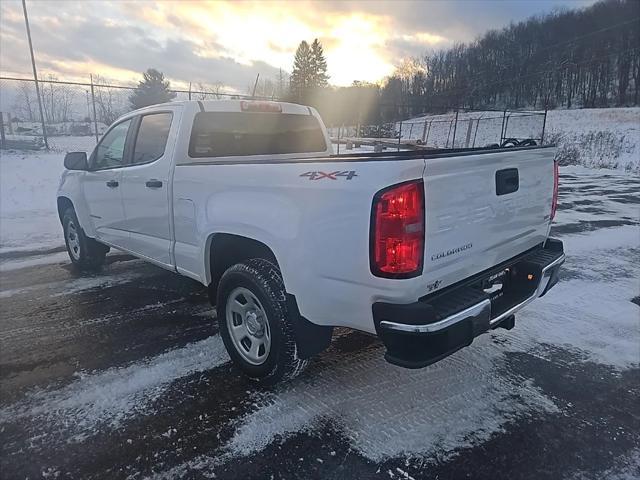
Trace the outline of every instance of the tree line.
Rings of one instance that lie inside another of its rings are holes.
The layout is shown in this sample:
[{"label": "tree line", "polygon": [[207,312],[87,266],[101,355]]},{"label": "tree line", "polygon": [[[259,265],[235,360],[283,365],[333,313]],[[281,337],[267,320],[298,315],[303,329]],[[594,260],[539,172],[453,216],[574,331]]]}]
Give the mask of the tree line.
[{"label": "tree line", "polygon": [[[532,17],[499,30],[492,30],[472,42],[456,44],[450,48],[427,53],[423,56],[402,62],[393,75],[380,84],[357,82],[347,88],[314,88],[303,92],[302,101],[316,106],[330,124],[379,123],[427,113],[437,113],[454,109],[516,109],[589,108],[638,105],[640,92],[640,3],[636,0],[607,0],[579,10],[561,10],[545,15]],[[291,97],[299,99],[299,88],[292,83]]]},{"label": "tree line", "polygon": [[581,10],[560,11],[526,20],[497,31],[490,31],[473,43],[456,45],[449,49],[435,52],[424,56],[410,75],[397,75],[402,96],[412,108],[437,110],[460,107],[473,108],[495,107],[502,108],[536,108],[579,107],[586,108],[637,105],[639,100],[640,50],[640,3],[636,0],[609,0]]}]

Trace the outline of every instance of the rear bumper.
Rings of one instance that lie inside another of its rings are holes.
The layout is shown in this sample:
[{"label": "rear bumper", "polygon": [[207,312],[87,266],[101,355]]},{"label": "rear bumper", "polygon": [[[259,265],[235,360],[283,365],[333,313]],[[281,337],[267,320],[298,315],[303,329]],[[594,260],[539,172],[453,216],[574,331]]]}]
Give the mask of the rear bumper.
[{"label": "rear bumper", "polygon": [[[420,368],[436,362],[471,343],[475,337],[493,328],[502,327],[510,329],[514,326],[514,313],[544,294],[557,283],[559,269],[565,258],[562,241],[549,238],[545,243],[521,255],[484,272],[423,298],[413,304],[393,304],[378,302],[373,305],[373,316],[377,333],[387,348],[385,357],[390,363],[409,368]],[[496,292],[487,293],[486,286],[496,281],[504,286]]]}]

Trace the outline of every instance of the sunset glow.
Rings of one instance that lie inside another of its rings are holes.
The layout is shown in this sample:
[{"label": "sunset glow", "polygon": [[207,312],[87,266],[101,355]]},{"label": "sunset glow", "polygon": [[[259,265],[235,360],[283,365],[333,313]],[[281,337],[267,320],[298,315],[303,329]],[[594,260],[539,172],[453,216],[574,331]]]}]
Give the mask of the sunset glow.
[{"label": "sunset glow", "polygon": [[[215,58],[227,56],[244,65],[250,65],[258,59],[286,71],[290,71],[294,53],[301,40],[311,41],[317,37],[323,44],[327,58],[331,83],[337,85],[349,85],[355,80],[378,81],[393,71],[393,60],[385,53],[385,44],[390,38],[390,18],[357,13],[347,15],[327,14],[322,20],[315,17],[305,8],[290,8],[295,4],[268,2],[246,3],[227,3],[213,1],[207,2],[183,3],[177,11],[167,7],[168,3],[161,3],[137,13],[158,27],[170,32],[176,20],[188,26],[188,37],[201,47],[196,54],[206,57]],[[440,41],[446,40],[433,34]]]},{"label": "sunset glow", "polygon": [[[338,86],[349,85],[356,81],[380,82],[407,59],[419,57],[430,50],[449,47],[456,42],[471,41],[478,32],[503,23],[501,16],[515,17],[537,11],[536,2],[508,4],[512,12],[507,12],[501,2],[487,3],[482,9],[468,8],[473,2],[400,0],[391,2],[379,1],[235,1],[109,1],[27,0],[37,65],[43,75],[53,74],[66,79],[87,79],[90,73],[121,82],[134,82],[147,67],[159,68],[176,85],[201,82],[222,85],[231,91],[245,91],[259,73],[262,79],[275,79],[281,72],[290,74],[296,49],[302,40],[310,42],[318,38],[324,47],[330,84]],[[21,0],[4,0],[0,5],[0,68],[4,74],[28,76],[31,70]]]}]

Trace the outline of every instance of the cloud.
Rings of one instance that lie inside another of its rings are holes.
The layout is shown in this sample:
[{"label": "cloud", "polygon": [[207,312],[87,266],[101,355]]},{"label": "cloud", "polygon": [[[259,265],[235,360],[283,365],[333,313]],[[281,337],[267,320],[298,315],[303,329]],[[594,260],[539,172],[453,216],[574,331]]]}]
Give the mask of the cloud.
[{"label": "cloud", "polygon": [[[262,78],[275,77],[280,68],[290,71],[296,47],[301,40],[321,39],[324,45],[332,84],[349,84],[354,80],[376,81],[389,74],[404,58],[423,55],[427,50],[447,47],[456,42],[469,41],[488,29],[496,28],[531,15],[566,6],[580,7],[594,0],[504,1],[491,0],[409,1],[349,1],[328,0],[320,2],[176,2],[168,1],[108,2],[50,2],[28,3],[35,51],[40,70],[85,79],[91,71],[121,81],[139,79],[139,73],[149,67],[158,68],[175,82],[220,82],[243,91],[259,72]],[[4,0],[0,6],[0,68],[5,72],[29,73],[31,69],[20,1]]]},{"label": "cloud", "polygon": [[[278,69],[262,61],[255,61],[245,65],[227,56],[210,56],[201,53],[204,45],[179,37],[162,39],[153,36],[147,28],[128,23],[109,21],[99,21],[92,15],[65,23],[64,28],[53,28],[56,22],[55,18],[40,14],[31,24],[38,65],[41,73],[51,72],[68,77],[87,79],[90,72],[120,81],[138,80],[140,73],[150,67],[162,70],[168,78],[183,82],[221,83],[241,90],[254,81],[257,74],[268,77],[277,75]],[[24,37],[23,17],[12,16],[5,18],[3,14],[2,29],[2,52],[0,57],[3,71],[28,73],[30,69],[28,50],[23,49]],[[222,52],[223,47],[209,40],[205,47]]]}]

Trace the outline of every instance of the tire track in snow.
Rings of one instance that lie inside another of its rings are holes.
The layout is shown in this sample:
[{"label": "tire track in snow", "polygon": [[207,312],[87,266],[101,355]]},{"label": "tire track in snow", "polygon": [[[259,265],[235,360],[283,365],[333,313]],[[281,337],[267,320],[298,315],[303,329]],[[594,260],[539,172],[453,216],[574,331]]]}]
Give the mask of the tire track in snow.
[{"label": "tire track in snow", "polygon": [[534,386],[515,376],[505,376],[502,369],[502,353],[491,343],[491,335],[476,339],[473,346],[430,367],[415,371],[401,369],[385,363],[382,347],[372,348],[358,354],[334,357],[321,372],[310,372],[309,376],[276,396],[265,395],[263,405],[241,421],[235,435],[226,448],[230,456],[250,454],[265,447],[277,436],[283,437],[314,426],[324,419],[332,419],[360,453],[374,461],[403,454],[423,454],[435,451],[449,452],[456,448],[487,438],[510,419],[528,412],[557,412],[554,403]]},{"label": "tire track in snow", "polygon": [[87,374],[77,374],[78,379],[65,387],[55,390],[37,390],[30,393],[23,399],[12,405],[0,409],[0,425],[5,426],[27,420],[33,431],[29,433],[34,441],[38,441],[38,435],[54,430],[71,432],[70,441],[82,441],[103,428],[117,428],[134,415],[148,415],[153,413],[153,404],[170,386],[172,382],[189,375],[221,366],[229,360],[219,335],[210,337],[121,368],[112,368],[104,371]]},{"label": "tire track in snow", "polygon": [[44,289],[59,290],[50,294],[49,297],[57,297],[87,291],[98,288],[106,288],[118,285],[122,285],[143,278],[148,277],[148,272],[142,271],[129,271],[127,272],[117,272],[105,274],[98,274],[77,278],[70,280],[65,279],[37,285],[0,291],[0,298],[9,298],[16,295],[24,295]]}]

